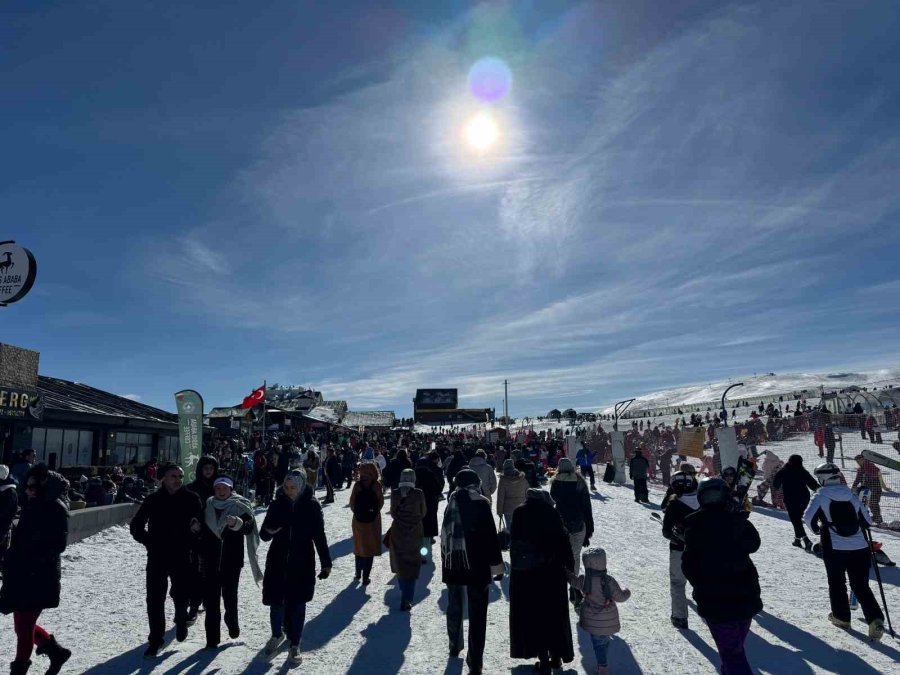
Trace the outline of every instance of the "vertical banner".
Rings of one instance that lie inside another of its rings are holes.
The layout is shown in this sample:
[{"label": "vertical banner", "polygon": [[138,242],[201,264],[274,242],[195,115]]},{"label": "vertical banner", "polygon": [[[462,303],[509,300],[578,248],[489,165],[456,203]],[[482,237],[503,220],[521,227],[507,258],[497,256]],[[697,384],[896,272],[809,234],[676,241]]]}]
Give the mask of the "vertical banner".
[{"label": "vertical banner", "polygon": [[576,462],[576,458],[578,450],[580,445],[580,441],[574,435],[570,435],[567,439],[566,448],[566,453],[568,458],[574,463]]},{"label": "vertical banner", "polygon": [[741,454],[738,448],[735,427],[726,427],[716,429],[716,434],[718,442],[721,465],[723,470],[727,467],[738,468],[738,459]]},{"label": "vertical banner", "polygon": [[624,442],[625,432],[621,431],[610,431],[612,446],[612,452],[613,462],[616,470],[614,482],[621,484],[625,483],[626,474],[625,473],[625,451]]},{"label": "vertical banner", "polygon": [[179,459],[185,475],[185,483],[195,480],[196,467],[202,454],[203,408],[203,400],[199,393],[193,390],[184,390],[175,394],[178,417],[180,449]]}]

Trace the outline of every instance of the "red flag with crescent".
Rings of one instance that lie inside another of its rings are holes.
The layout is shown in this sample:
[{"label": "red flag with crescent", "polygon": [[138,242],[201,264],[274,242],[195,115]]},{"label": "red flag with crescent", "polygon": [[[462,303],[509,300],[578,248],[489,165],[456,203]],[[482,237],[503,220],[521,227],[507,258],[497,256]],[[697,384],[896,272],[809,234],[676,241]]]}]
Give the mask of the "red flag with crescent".
[{"label": "red flag with crescent", "polygon": [[266,400],[266,387],[264,384],[263,386],[255,390],[247,397],[242,401],[242,408],[247,409],[260,405]]}]

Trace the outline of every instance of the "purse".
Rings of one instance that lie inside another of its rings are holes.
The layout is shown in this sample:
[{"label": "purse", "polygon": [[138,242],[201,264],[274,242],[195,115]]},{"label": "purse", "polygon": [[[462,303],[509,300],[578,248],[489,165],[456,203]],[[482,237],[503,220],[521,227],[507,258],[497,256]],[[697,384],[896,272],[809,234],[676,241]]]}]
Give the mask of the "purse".
[{"label": "purse", "polygon": [[510,533],[506,527],[505,522],[501,515],[498,519],[498,530],[497,535],[498,543],[502,551],[506,551],[509,550],[510,544]]}]

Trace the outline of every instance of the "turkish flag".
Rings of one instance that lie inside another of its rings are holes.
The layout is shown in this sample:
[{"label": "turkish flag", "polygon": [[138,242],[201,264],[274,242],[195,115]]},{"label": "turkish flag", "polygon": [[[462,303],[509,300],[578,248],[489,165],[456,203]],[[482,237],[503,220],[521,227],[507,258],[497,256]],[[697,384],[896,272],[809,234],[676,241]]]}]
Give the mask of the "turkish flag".
[{"label": "turkish flag", "polygon": [[263,403],[266,399],[266,387],[265,385],[255,390],[247,397],[242,401],[242,408],[247,409],[252,408]]}]

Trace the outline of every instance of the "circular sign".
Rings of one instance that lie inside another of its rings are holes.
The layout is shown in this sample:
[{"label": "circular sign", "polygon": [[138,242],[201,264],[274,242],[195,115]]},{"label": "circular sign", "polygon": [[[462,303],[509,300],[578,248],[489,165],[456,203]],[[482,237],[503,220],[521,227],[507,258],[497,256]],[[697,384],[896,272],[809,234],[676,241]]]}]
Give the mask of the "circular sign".
[{"label": "circular sign", "polygon": [[35,280],[37,269],[35,258],[29,250],[9,241],[0,243],[0,306],[13,303],[22,299],[31,289]]}]

